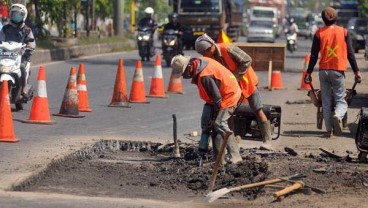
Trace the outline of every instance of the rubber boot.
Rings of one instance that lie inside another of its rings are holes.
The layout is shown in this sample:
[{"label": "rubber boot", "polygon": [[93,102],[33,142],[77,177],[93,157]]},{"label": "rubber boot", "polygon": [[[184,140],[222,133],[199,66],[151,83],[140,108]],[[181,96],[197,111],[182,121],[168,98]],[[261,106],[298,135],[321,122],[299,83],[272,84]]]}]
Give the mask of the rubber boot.
[{"label": "rubber boot", "polygon": [[260,147],[260,149],[262,149],[270,151],[275,151],[272,145],[271,129],[270,125],[270,121],[266,120],[268,121],[258,121],[259,128],[262,136],[263,142],[263,143]]},{"label": "rubber boot", "polygon": [[[217,156],[221,149],[222,142],[223,140],[221,135],[219,134],[217,134],[214,138],[212,135],[212,140],[214,156],[214,161],[216,161]],[[225,152],[222,156],[221,160],[221,164],[224,165],[225,163]]]},{"label": "rubber boot", "polygon": [[230,135],[232,136],[229,136],[227,144],[227,149],[231,156],[231,162],[235,164],[243,160],[242,159],[242,158],[239,151],[239,147],[237,142],[236,142],[234,134]]},{"label": "rubber boot", "polygon": [[201,136],[198,149],[200,155],[202,156],[206,154],[208,150],[209,142],[209,136],[211,135],[204,133],[202,133]]}]

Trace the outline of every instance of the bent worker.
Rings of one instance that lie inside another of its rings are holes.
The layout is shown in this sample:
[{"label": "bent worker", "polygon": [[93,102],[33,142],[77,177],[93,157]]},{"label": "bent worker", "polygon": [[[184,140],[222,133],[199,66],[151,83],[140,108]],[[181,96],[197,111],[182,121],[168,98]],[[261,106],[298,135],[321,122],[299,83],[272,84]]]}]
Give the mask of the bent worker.
[{"label": "bent worker", "polygon": [[[177,78],[181,76],[185,79],[191,79],[193,84],[195,84],[198,88],[200,98],[204,100],[208,104],[213,106],[214,110],[213,116],[214,124],[214,130],[222,137],[213,137],[215,154],[220,153],[221,143],[226,133],[230,132],[232,133],[228,139],[227,148],[231,155],[231,162],[236,163],[242,161],[239,151],[239,148],[234,135],[231,131],[228,125],[228,120],[231,119],[241,97],[241,90],[234,75],[229,71],[224,68],[221,64],[214,60],[206,57],[195,58],[191,58],[187,56],[178,55],[172,58],[172,62],[173,76]],[[224,155],[222,155],[222,163],[224,163]]]},{"label": "bent worker", "polygon": [[[274,149],[271,143],[272,139],[271,134],[270,122],[267,118],[263,110],[263,106],[260,94],[257,88],[258,78],[253,69],[251,65],[253,59],[246,53],[238,47],[232,44],[228,43],[224,43],[216,44],[213,39],[206,34],[198,37],[195,43],[195,48],[198,53],[206,57],[212,58],[220,63],[233,73],[237,78],[242,91],[242,96],[247,99],[250,107],[257,117],[258,123],[264,144],[260,147],[267,150],[274,150]],[[208,143],[208,135],[206,139],[206,130],[204,136],[201,136],[201,140],[200,144]],[[205,145],[199,145],[201,150],[201,146],[205,147]]]},{"label": "bent worker", "polygon": [[[349,62],[355,75],[355,80],[360,83],[361,79],[361,75],[357,65],[349,34],[345,28],[335,25],[337,17],[337,11],[329,6],[322,11],[321,16],[326,26],[318,29],[314,36],[311,51],[310,61],[308,67],[307,72],[304,78],[305,83],[309,84],[312,80],[311,74],[318,59],[319,52],[321,55],[319,62],[319,76],[321,92],[323,115],[327,132],[323,136],[328,138],[334,135],[338,135],[342,133],[341,123],[343,118],[347,111],[348,105],[345,99],[346,90],[345,83],[345,71],[347,71],[347,60]],[[336,105],[333,113],[333,103],[336,103]]]}]

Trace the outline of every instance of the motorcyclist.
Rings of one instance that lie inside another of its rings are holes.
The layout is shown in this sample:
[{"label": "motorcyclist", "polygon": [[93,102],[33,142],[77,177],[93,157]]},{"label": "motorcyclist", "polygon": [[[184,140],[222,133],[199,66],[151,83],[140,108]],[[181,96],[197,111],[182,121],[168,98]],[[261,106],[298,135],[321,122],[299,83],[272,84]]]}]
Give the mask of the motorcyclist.
[{"label": "motorcyclist", "polygon": [[289,22],[287,29],[286,27],[284,31],[286,35],[287,34],[293,35],[295,32],[295,48],[297,48],[297,34],[299,31],[297,24],[295,22],[294,18],[289,18],[288,24]]},{"label": "motorcyclist", "polygon": [[180,16],[176,13],[173,13],[168,15],[169,21],[164,27],[164,33],[167,30],[171,29],[177,31],[178,31],[178,45],[179,53],[183,55],[183,43],[182,38],[183,30],[182,26],[178,21],[178,17]]},{"label": "motorcyclist", "polygon": [[26,85],[27,87],[28,78],[30,74],[30,71],[27,72],[26,69],[27,64],[31,61],[31,57],[34,50],[36,46],[35,39],[31,28],[24,24],[27,17],[28,12],[25,6],[21,4],[12,4],[10,10],[10,22],[1,29],[0,34],[0,41],[12,41],[26,44],[26,49],[22,55],[20,68],[21,72],[21,94],[23,99],[28,99]]},{"label": "motorcyclist", "polygon": [[[138,28],[149,27],[151,30],[151,44],[149,45],[153,46],[153,35],[158,26],[157,22],[153,19],[154,9],[151,7],[147,7],[144,11],[145,15],[138,23]],[[151,56],[155,55],[154,54],[154,47],[152,47],[150,48]]]}]

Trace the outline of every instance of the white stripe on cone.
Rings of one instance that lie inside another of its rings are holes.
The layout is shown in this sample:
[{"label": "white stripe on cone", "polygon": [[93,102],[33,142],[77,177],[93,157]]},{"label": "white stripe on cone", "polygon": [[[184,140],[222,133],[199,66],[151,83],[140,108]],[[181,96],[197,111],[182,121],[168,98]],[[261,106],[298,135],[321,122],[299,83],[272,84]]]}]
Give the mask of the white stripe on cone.
[{"label": "white stripe on cone", "polygon": [[155,69],[153,77],[156,78],[162,78],[163,77],[162,72],[161,66],[156,66],[154,67]]},{"label": "white stripe on cone", "polygon": [[78,91],[87,91],[87,86],[85,85],[78,85],[77,88]]},{"label": "white stripe on cone", "polygon": [[46,82],[45,80],[39,80],[38,83],[38,96],[40,97],[47,98]]}]

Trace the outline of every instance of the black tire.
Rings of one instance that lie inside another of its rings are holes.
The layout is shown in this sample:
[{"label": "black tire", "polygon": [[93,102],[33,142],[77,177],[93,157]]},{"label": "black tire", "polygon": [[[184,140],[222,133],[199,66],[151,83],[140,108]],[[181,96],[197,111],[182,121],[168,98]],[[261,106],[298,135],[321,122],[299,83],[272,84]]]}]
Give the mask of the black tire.
[{"label": "black tire", "polygon": [[359,163],[367,163],[367,153],[365,152],[360,152],[358,155],[358,159]]},{"label": "black tire", "polygon": [[166,64],[166,66],[169,67],[171,66],[171,57],[167,57],[165,58]]}]

